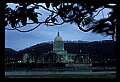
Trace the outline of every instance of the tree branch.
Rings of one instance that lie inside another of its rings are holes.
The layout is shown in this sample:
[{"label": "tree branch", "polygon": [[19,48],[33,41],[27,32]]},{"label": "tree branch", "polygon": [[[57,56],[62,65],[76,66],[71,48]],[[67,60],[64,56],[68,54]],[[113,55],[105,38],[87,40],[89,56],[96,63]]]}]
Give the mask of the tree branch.
[{"label": "tree branch", "polygon": [[97,14],[93,16],[93,18],[99,14],[100,12],[101,11],[105,8],[101,8],[103,9],[99,10]]},{"label": "tree branch", "polygon": [[47,23],[53,23],[53,25],[47,24],[47,26],[50,26],[61,25],[65,23],[65,21],[62,22],[58,24],[59,23],[49,22]]},{"label": "tree branch", "polygon": [[[15,30],[13,27],[12,29],[6,28],[4,29],[9,30]],[[22,26],[16,27],[15,28],[19,28],[24,27],[23,24]],[[28,24],[36,24],[34,23],[25,23]]]},{"label": "tree branch", "polygon": [[48,8],[45,8],[44,6],[36,4],[33,4],[33,5],[42,7],[44,9],[53,13],[58,13],[54,11],[53,11]]},{"label": "tree branch", "polygon": [[[27,30],[23,30],[25,31],[19,29],[17,29],[25,26],[16,27],[11,29],[7,28],[4,29],[9,30],[16,30],[20,32],[29,32],[35,29],[41,25],[41,24],[46,23],[44,20],[44,22],[38,22],[39,24],[35,27],[31,29]],[[64,21],[58,24],[58,23],[51,22],[46,22],[48,23],[53,23],[55,25],[50,25],[48,24],[48,26],[50,26],[61,25],[65,23]],[[33,23],[26,23],[29,24],[35,24]]]},{"label": "tree branch", "polygon": [[94,27],[93,26],[87,29],[83,29],[82,27],[78,25],[79,29],[85,32],[91,31]]},{"label": "tree branch", "polygon": [[35,29],[41,25],[43,23],[39,23],[37,26],[31,29],[26,31],[20,30],[16,28],[14,29],[20,32],[29,32]]}]

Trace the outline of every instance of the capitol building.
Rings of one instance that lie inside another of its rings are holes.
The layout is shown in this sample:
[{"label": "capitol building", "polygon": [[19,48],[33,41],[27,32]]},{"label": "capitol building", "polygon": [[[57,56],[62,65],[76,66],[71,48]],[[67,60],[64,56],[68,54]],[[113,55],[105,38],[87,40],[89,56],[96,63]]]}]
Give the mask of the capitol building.
[{"label": "capitol building", "polygon": [[[44,63],[42,64],[49,63],[53,63],[51,64],[58,63],[63,63],[67,64],[72,63],[77,63],[81,64],[86,63],[90,63],[89,56],[89,54],[77,54],[67,53],[66,49],[65,51],[64,48],[64,43],[62,37],[60,35],[59,30],[57,34],[57,35],[54,39],[53,46],[53,50],[45,53],[42,53],[38,58],[37,63]],[[29,57],[29,53],[28,55],[27,53],[23,55],[23,60],[24,64],[27,60],[25,59],[29,58],[30,62],[29,60],[29,63],[36,61],[34,60],[35,58],[34,57],[32,58]]]},{"label": "capitol building", "polygon": [[75,61],[71,58],[75,55],[73,54],[66,53],[68,52],[64,50],[64,44],[62,38],[59,33],[58,31],[58,33],[54,40],[53,47],[53,51],[52,52],[56,53],[57,58],[56,62],[59,63],[70,63]]}]

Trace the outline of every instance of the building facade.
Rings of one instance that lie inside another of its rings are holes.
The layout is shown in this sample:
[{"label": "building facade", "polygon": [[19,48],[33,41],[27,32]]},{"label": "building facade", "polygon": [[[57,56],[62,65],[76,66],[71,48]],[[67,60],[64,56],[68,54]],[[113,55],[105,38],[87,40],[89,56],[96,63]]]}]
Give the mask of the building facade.
[{"label": "building facade", "polygon": [[53,51],[52,52],[56,53],[57,59],[56,58],[56,63],[71,63],[75,61],[73,60],[72,57],[73,56],[75,55],[73,54],[66,53],[68,52],[64,50],[64,44],[62,38],[59,33],[59,30],[58,33],[54,40],[53,45]]}]

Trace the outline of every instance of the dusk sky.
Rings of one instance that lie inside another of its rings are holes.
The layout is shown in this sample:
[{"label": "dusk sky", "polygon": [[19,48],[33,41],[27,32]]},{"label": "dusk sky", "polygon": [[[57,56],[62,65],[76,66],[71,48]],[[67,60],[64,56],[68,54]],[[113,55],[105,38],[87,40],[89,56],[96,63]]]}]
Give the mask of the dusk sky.
[{"label": "dusk sky", "polygon": [[[53,41],[54,39],[57,35],[58,30],[59,28],[60,35],[65,42],[66,40],[75,41],[79,40],[86,41],[94,41],[107,40],[111,40],[111,36],[109,36],[105,37],[99,34],[97,34],[89,32],[83,32],[74,24],[67,23],[59,26],[48,26],[48,27],[43,24],[38,27],[38,28],[32,31],[28,32],[24,33],[26,32],[20,32],[16,30],[5,30],[5,48],[11,48],[17,51],[22,50],[20,49],[24,49],[26,48],[40,43],[43,42]],[[43,19],[43,21],[45,17],[48,16],[49,13],[43,10],[37,10],[35,11],[39,11],[43,13],[44,13],[41,17],[40,19]],[[109,9],[105,9],[103,10],[104,16],[105,17],[106,17],[108,12],[110,11]],[[36,26],[37,25],[29,25],[24,28],[29,29]],[[97,19],[104,17],[102,16],[102,12],[100,12],[98,16],[95,18]],[[11,7],[15,7],[11,4],[10,5]],[[24,29],[23,29],[21,30],[26,30]]]}]

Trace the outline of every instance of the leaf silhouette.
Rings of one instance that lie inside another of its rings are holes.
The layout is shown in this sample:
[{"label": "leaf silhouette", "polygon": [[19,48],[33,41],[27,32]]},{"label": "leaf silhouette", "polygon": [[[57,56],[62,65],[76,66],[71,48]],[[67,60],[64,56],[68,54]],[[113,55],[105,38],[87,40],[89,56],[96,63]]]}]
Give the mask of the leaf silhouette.
[{"label": "leaf silhouette", "polygon": [[46,7],[49,8],[50,4],[51,3],[46,3]]}]

